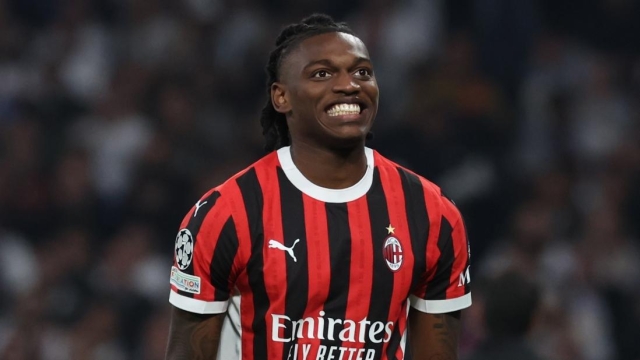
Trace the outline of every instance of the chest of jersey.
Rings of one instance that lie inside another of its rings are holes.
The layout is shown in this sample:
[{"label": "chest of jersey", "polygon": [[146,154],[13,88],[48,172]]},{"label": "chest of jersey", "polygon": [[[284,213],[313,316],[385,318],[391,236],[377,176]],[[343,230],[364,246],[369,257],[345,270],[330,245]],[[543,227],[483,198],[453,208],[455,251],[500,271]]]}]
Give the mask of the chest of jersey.
[{"label": "chest of jersey", "polygon": [[[415,270],[415,259],[407,222],[407,214],[388,205],[385,197],[380,193],[373,193],[349,203],[323,203],[303,195],[287,197],[287,203],[265,201],[262,239],[254,242],[255,250],[261,249],[261,257],[255,251],[247,266],[248,283],[252,289],[254,308],[258,319],[265,322],[254,329],[265,328],[265,339],[291,349],[292,344],[309,344],[315,351],[365,348],[377,353],[391,341],[401,336],[398,323],[407,319],[407,297],[411,291]],[[304,349],[296,347],[294,353],[303,353]]]},{"label": "chest of jersey", "polygon": [[321,201],[291,183],[282,171],[256,171],[260,192],[254,182],[239,180],[247,215],[250,239],[242,253],[242,271],[235,282],[241,294],[242,329],[248,334],[243,339],[243,352],[280,359],[374,359],[401,358],[406,340],[408,298],[425,273],[425,248],[428,230],[426,213],[413,198],[424,199],[424,193],[410,190],[417,187],[404,181],[397,169],[384,167],[371,172],[371,185],[363,194],[344,201]]},{"label": "chest of jersey", "polygon": [[[290,224],[283,220],[285,226],[282,230],[270,223],[265,223],[262,264],[265,280],[265,290],[275,302],[282,302],[300,316],[305,311],[332,313],[345,312],[349,306],[370,307],[381,302],[380,312],[366,314],[377,317],[387,317],[386,310],[397,295],[395,301],[406,299],[411,287],[414,261],[412,245],[407,229],[392,222],[387,209],[377,208],[372,215],[365,199],[345,204],[314,204],[310,200],[305,212],[297,215],[298,219],[292,219]],[[301,303],[296,308],[295,303]]]}]

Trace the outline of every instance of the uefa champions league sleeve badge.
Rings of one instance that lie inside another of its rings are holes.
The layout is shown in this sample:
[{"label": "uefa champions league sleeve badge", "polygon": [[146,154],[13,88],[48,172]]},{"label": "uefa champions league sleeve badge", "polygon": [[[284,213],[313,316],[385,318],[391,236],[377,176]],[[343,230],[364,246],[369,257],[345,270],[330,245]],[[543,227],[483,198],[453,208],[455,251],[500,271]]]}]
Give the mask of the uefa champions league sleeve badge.
[{"label": "uefa champions league sleeve badge", "polygon": [[188,229],[181,229],[176,237],[175,246],[175,260],[177,265],[180,270],[184,270],[188,268],[191,263],[193,256],[194,246],[194,242],[193,237],[191,233]]}]

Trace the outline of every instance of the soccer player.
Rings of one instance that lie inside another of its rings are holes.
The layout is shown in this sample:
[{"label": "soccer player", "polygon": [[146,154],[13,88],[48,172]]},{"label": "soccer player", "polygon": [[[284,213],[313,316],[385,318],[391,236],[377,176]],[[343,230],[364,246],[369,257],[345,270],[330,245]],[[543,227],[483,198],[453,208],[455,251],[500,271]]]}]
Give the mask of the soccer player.
[{"label": "soccer player", "polygon": [[288,360],[456,359],[460,310],[471,305],[468,244],[461,214],[437,186],[364,146],[376,114],[379,94],[371,60],[364,44],[347,26],[323,15],[314,15],[281,31],[267,65],[269,98],[260,118],[270,154],[205,194],[184,218],[176,240],[174,265],[171,270],[170,303],[174,305],[166,359],[207,359]]}]

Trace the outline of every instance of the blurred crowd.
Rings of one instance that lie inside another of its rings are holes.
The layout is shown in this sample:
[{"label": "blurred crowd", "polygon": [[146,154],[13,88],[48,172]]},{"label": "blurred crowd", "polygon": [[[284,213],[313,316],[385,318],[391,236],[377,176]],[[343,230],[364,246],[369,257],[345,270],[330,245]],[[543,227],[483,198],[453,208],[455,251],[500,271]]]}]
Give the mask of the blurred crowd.
[{"label": "blurred crowd", "polygon": [[[371,147],[439,184],[463,211],[471,243],[474,306],[463,313],[462,359],[479,359],[489,345],[513,337],[541,360],[640,360],[640,100],[640,3],[633,0],[524,0],[404,1],[275,0],[0,0],[0,359],[101,359],[163,359],[168,329],[169,274],[173,245],[180,221],[201,194],[265,154],[258,113],[266,100],[264,66],[280,27],[319,10],[349,23],[369,47],[382,94]],[[520,316],[527,317],[526,326],[512,325],[523,331],[502,331]],[[524,282],[533,284],[536,291],[520,288]],[[529,311],[512,309],[522,303]],[[494,285],[506,275],[503,287]]]}]

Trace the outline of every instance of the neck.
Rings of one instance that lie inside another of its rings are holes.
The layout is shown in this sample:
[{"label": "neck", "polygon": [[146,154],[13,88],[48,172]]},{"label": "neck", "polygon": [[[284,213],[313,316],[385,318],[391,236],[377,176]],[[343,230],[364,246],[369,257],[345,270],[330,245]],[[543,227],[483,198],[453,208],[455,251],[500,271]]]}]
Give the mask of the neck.
[{"label": "neck", "polygon": [[321,148],[302,142],[293,141],[291,145],[291,155],[294,163],[301,173],[310,181],[316,185],[326,188],[335,189],[343,189],[354,185],[361,180],[366,172],[367,166],[367,161],[364,149],[364,145],[357,146],[352,148],[340,149]]}]

